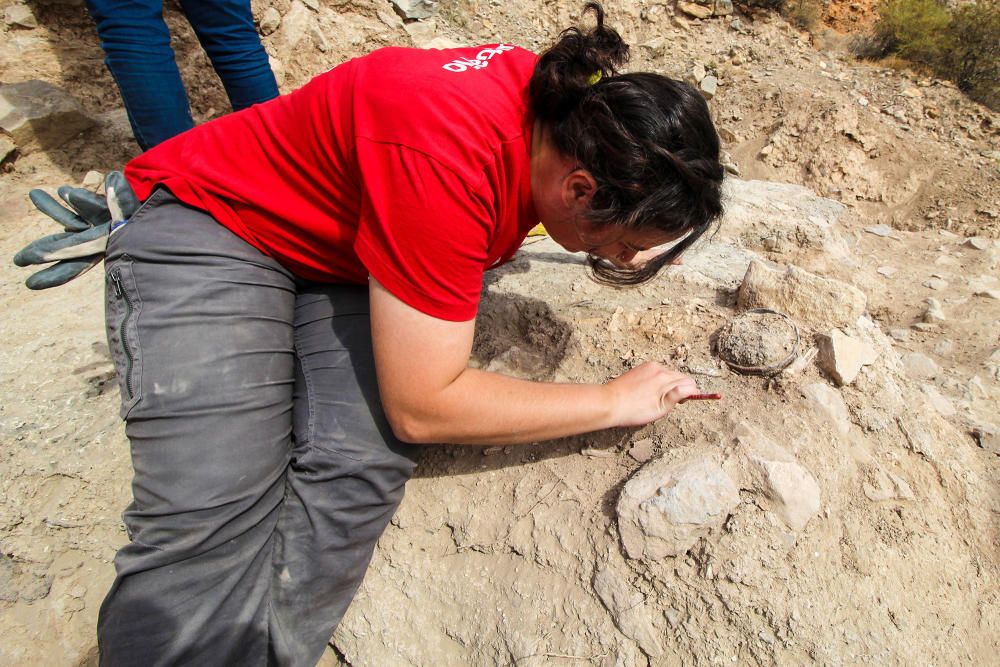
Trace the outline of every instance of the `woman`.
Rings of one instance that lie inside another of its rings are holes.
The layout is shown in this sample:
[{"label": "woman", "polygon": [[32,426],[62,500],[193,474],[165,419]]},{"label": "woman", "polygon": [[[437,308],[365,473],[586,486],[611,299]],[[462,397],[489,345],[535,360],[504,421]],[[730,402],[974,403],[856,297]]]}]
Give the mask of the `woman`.
[{"label": "woman", "polygon": [[[146,153],[127,165],[126,176],[144,205],[110,239],[106,254],[108,332],[117,367],[135,470],[133,503],[124,515],[131,541],[115,558],[118,576],[102,608],[98,627],[104,664],[314,664],[360,583],[377,540],[398,504],[413,467],[406,443],[524,443],[657,420],[698,389],[692,379],[655,363],[644,364],[603,385],[533,383],[467,367],[483,271],[509,259],[538,219],[563,248],[590,253],[598,279],[621,284],[645,281],[696,241],[721,215],[719,145],[705,102],[690,86],[651,74],[617,75],[628,48],[603,22],[603,9],[591,3],[598,24],[589,33],[570,28],[541,58],[509,45],[435,51],[385,49],[344,64],[287,96],[201,126]],[[674,241],[672,248],[637,268],[637,254]]]}]

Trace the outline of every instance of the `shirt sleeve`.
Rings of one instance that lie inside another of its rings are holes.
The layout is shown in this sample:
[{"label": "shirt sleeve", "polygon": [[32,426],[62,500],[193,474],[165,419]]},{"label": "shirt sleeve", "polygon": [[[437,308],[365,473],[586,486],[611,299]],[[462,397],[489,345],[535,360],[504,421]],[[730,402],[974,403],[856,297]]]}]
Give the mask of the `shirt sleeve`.
[{"label": "shirt sleeve", "polygon": [[358,138],[357,146],[360,174],[363,185],[361,213],[354,251],[370,274],[396,297],[425,314],[451,321],[465,321],[475,317],[481,291],[482,279],[494,226],[490,208],[484,198],[476,194],[477,183],[469,183],[438,161],[410,148]]}]

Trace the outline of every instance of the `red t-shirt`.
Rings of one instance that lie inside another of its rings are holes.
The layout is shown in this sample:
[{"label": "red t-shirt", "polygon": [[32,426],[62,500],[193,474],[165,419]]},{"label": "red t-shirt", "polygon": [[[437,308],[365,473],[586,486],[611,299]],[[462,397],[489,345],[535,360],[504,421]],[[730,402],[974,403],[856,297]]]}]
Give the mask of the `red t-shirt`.
[{"label": "red t-shirt", "polygon": [[147,198],[156,185],[163,185],[184,203],[202,210],[301,278],[323,282],[363,284],[370,273],[397,297],[426,314],[458,322],[476,316],[483,271],[510,258],[537,219],[532,203],[529,162],[533,122],[527,88],[537,56],[523,49],[507,45],[440,50],[386,48],[342,64],[287,95],[201,125],[151,149],[126,165],[125,174],[140,199]]}]

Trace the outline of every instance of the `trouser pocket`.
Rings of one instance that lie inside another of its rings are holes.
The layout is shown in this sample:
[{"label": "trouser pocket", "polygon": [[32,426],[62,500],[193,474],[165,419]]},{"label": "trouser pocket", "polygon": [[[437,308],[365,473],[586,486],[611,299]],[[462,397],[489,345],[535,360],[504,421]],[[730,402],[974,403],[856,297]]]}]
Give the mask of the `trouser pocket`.
[{"label": "trouser pocket", "polygon": [[138,321],[143,306],[134,277],[132,258],[126,254],[106,268],[106,321],[108,342],[117,373],[121,397],[121,416],[124,420],[141,398],[142,359],[138,333]]}]

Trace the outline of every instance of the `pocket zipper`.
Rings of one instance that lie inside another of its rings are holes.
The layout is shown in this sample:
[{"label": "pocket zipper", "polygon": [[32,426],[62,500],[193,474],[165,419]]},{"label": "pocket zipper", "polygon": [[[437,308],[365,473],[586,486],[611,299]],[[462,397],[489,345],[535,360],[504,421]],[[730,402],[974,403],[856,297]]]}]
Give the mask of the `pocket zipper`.
[{"label": "pocket zipper", "polygon": [[125,315],[120,326],[119,331],[121,342],[127,362],[125,376],[125,385],[129,400],[133,395],[132,381],[131,377],[134,364],[134,359],[127,340],[127,324],[133,312],[133,305],[123,286],[119,268],[111,272],[110,276],[116,297],[124,301],[126,310]]}]

